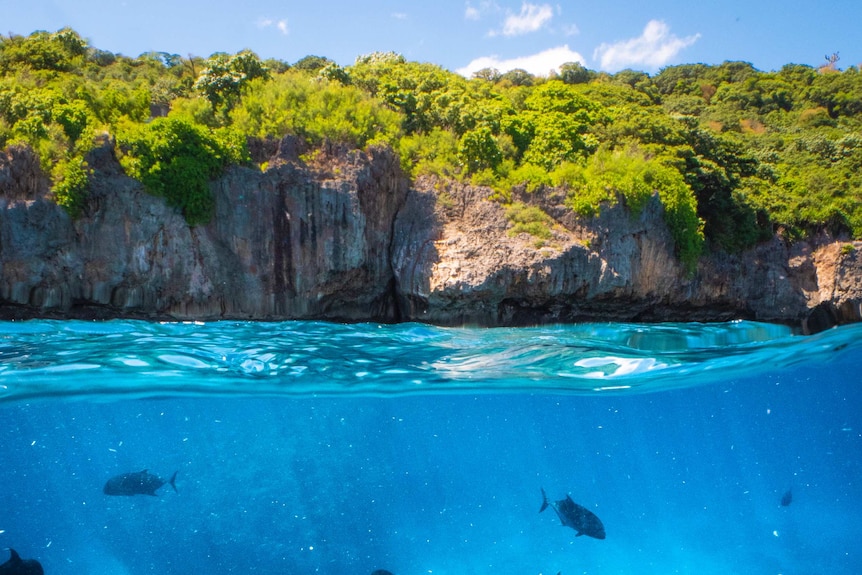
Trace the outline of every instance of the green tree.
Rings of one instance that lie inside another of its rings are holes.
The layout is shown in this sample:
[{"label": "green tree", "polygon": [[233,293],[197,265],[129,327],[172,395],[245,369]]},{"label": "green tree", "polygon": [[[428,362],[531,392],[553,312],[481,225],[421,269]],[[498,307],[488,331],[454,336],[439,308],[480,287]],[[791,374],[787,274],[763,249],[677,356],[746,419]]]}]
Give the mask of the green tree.
[{"label": "green tree", "polygon": [[293,64],[293,68],[297,70],[315,74],[332,62],[332,61],[325,57],[311,55],[307,55]]},{"label": "green tree", "polygon": [[246,50],[233,55],[221,53],[215,54],[206,61],[206,67],[202,70],[195,83],[194,88],[210,102],[214,109],[221,109],[230,110],[239,98],[242,88],[249,82],[257,78],[266,78],[269,74],[267,69],[254,52]]},{"label": "green tree", "polygon": [[61,125],[66,135],[72,143],[76,142],[81,136],[92,121],[91,113],[85,102],[80,100],[73,100],[75,101],[58,103],[54,108],[52,114],[54,120]]},{"label": "green tree", "polygon": [[337,82],[343,85],[347,85],[351,84],[351,79],[349,73],[342,67],[332,62],[331,62],[319,70],[317,77],[322,80]]},{"label": "green tree", "polygon": [[532,86],[535,82],[535,77],[525,70],[517,68],[503,73],[500,77],[500,83],[510,86]]},{"label": "green tree", "polygon": [[594,122],[599,106],[581,95],[574,86],[567,85],[558,80],[551,80],[535,88],[525,100],[525,110],[517,114],[522,120],[508,122],[509,132],[517,147],[529,139],[529,143],[523,153],[523,161],[543,167],[549,171],[566,161],[574,161],[589,154],[594,148],[596,143],[587,133],[589,126]]},{"label": "green tree", "polygon": [[560,66],[559,78],[566,84],[582,84],[590,82],[597,77],[596,73],[586,68],[580,62],[568,62]]},{"label": "green tree", "polygon": [[488,82],[495,83],[501,79],[501,73],[495,68],[488,67],[479,70],[473,73],[472,76],[473,78],[481,80]]},{"label": "green tree", "polygon": [[469,173],[475,172],[486,169],[494,169],[502,162],[503,156],[499,145],[494,135],[487,126],[481,126],[465,133],[461,138],[458,147],[458,156]]},{"label": "green tree", "polygon": [[69,28],[64,28],[54,33],[49,33],[45,31],[37,31],[25,37],[11,35],[7,38],[0,37],[0,72],[7,73],[15,69],[28,68],[35,70],[68,71],[81,64],[87,51],[87,44],[79,35]]}]

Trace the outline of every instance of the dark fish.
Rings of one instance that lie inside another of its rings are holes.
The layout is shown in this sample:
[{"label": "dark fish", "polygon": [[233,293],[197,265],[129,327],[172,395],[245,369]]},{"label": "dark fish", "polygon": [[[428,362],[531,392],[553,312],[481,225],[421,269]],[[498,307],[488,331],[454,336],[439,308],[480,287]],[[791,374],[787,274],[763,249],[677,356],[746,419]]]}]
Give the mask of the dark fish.
[{"label": "dark fish", "polygon": [[43,568],[39,562],[31,559],[27,560],[22,560],[16,551],[10,548],[11,558],[0,566],[0,575],[44,575]]},{"label": "dark fish", "polygon": [[[109,479],[104,486],[103,491],[106,495],[119,496],[130,496],[139,494],[155,496],[158,489],[167,482],[155,475],[151,474],[146,469],[140,472],[122,474]],[[177,473],[176,471],[168,482],[173,488],[176,493],[177,490],[175,483]]]},{"label": "dark fish", "polygon": [[780,505],[784,507],[789,506],[792,502],[793,498],[791,489],[788,489],[782,496],[780,501]]},{"label": "dark fish", "polygon": [[382,569],[378,569],[378,570],[373,571],[371,575],[393,575],[390,571]]},{"label": "dark fish", "polygon": [[576,536],[586,535],[598,539],[605,539],[606,536],[603,524],[597,516],[584,507],[576,503],[567,495],[565,499],[550,503],[543,488],[542,493],[543,501],[540,509],[540,513],[550,506],[554,509],[561,521],[562,525],[570,527],[576,531]]}]

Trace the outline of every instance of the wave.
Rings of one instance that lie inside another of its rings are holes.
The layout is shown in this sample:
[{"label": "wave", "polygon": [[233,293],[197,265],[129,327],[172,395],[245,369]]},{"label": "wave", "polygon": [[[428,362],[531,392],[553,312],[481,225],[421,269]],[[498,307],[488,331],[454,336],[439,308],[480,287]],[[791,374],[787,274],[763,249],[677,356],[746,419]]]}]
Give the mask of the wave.
[{"label": "wave", "polygon": [[795,335],[787,326],[744,321],[716,324],[585,324],[516,328],[444,328],[418,324],[342,324],[308,321],[270,322],[177,322],[113,321],[99,322],[38,320],[21,322],[0,322],[0,401],[62,396],[111,398],[211,394],[288,395],[520,392],[594,394],[649,392],[684,387],[741,377],[766,369],[778,370],[805,363],[829,362],[838,354],[859,353],[862,348],[862,325],[843,326],[812,336]]}]

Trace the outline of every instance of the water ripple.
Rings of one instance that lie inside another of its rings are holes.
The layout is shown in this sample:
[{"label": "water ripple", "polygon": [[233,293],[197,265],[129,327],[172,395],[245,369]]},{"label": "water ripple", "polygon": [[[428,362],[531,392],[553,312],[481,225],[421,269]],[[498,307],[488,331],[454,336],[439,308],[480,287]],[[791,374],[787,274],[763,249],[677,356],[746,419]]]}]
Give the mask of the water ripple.
[{"label": "water ripple", "polygon": [[809,337],[794,335],[788,327],[751,322],[715,324],[583,324],[508,329],[441,328],[418,324],[381,325],[314,322],[193,322],[155,323],[136,321],[29,321],[0,323],[0,400],[56,396],[114,397],[119,395],[148,396],[187,394],[333,394],[460,393],[516,391],[567,393],[608,393],[658,391],[736,378],[766,366],[779,370],[801,362],[828,361],[838,353],[859,353],[862,348],[862,325],[847,326]]}]

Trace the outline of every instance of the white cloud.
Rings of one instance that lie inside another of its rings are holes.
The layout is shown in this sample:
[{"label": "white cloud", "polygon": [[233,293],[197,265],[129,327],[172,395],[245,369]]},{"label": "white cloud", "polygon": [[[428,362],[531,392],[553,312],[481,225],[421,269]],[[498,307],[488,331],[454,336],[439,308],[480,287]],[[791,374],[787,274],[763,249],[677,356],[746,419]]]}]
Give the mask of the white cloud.
[{"label": "white cloud", "polygon": [[262,29],[269,28],[274,26],[277,29],[284,35],[290,34],[289,33],[288,23],[287,19],[283,19],[276,21],[272,19],[263,17],[258,19],[257,26]]},{"label": "white cloud", "polygon": [[[521,7],[520,14],[515,14],[509,13],[504,23],[503,28],[501,33],[505,36],[517,36],[537,31],[549,22],[553,17],[553,8],[548,4],[537,5],[524,2]],[[499,33],[492,31],[489,35],[494,36]]]},{"label": "white cloud", "polygon": [[465,19],[470,20],[480,20],[487,12],[500,12],[501,8],[492,0],[482,0],[477,4],[471,1],[466,2],[465,14]]},{"label": "white cloud", "polygon": [[562,31],[565,36],[572,36],[577,35],[581,32],[576,24],[571,24],[563,26]]},{"label": "white cloud", "polygon": [[602,43],[594,52],[594,59],[600,60],[600,68],[607,71],[615,71],[634,66],[643,66],[650,69],[656,69],[670,62],[680,51],[696,42],[700,38],[700,33],[680,39],[672,34],[668,25],[662,21],[652,20],[647,23],[641,36],[612,44]]},{"label": "white cloud", "polygon": [[537,54],[509,59],[500,59],[495,56],[488,56],[475,59],[464,67],[455,72],[469,78],[476,72],[485,68],[493,68],[503,73],[515,69],[522,69],[534,75],[546,76],[553,70],[558,71],[561,65],[570,62],[577,62],[585,65],[586,61],[580,54],[569,49],[568,44],[543,51]]}]

